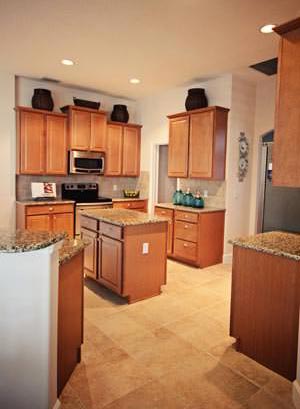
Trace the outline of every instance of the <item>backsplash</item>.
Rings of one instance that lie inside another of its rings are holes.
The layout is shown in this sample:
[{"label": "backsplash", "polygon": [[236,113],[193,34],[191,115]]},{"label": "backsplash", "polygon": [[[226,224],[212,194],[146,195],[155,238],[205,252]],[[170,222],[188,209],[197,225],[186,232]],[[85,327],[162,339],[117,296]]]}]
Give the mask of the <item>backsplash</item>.
[{"label": "backsplash", "polygon": [[[115,198],[119,198],[123,197],[123,189],[135,189],[140,190],[140,198],[148,198],[149,192],[149,171],[142,171],[139,177],[135,178],[123,177],[110,177],[91,175],[79,175],[57,176],[44,176],[22,175],[17,175],[16,180],[16,198],[21,201],[31,199],[31,182],[55,182],[57,185],[57,197],[61,199],[61,183],[99,183],[99,191],[100,195]],[[113,185],[117,185],[117,190],[113,190]]]},{"label": "backsplash", "polygon": [[203,191],[206,190],[208,191],[208,197],[204,198],[205,206],[210,207],[225,208],[225,193],[226,185],[225,181],[208,181],[196,179],[180,179],[180,188],[185,192],[189,188],[194,195],[197,191],[201,191],[200,192],[203,197]]}]

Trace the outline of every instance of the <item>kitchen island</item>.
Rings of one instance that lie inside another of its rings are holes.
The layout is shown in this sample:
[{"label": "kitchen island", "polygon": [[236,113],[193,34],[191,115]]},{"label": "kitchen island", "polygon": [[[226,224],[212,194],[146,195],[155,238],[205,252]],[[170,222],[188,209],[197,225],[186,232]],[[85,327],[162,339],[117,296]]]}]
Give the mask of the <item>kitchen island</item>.
[{"label": "kitchen island", "polygon": [[300,296],[300,235],[280,232],[268,232],[249,237],[232,240],[233,247],[232,289],[231,302],[230,335],[237,339],[237,349],[241,352],[290,380],[296,379]]},{"label": "kitchen island", "polygon": [[167,239],[167,219],[133,210],[117,209],[105,209],[86,212],[81,215],[81,228],[82,238],[87,238],[92,241],[85,253],[84,266],[85,273],[99,283],[127,299],[130,303],[154,296],[159,295],[161,291],[161,286],[166,283]]}]

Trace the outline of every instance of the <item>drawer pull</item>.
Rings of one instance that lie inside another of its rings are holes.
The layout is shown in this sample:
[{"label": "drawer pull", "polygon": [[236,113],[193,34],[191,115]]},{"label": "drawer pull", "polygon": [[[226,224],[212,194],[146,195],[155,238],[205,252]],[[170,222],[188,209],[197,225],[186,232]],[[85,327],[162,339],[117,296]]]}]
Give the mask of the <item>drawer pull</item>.
[{"label": "drawer pull", "polygon": [[187,228],[190,226],[186,225],[184,227],[185,229],[189,229]]},{"label": "drawer pull", "polygon": [[188,215],[186,213],[184,217],[187,218],[188,218]]},{"label": "drawer pull", "polygon": [[127,207],[130,207],[130,203],[129,204],[128,202]]},{"label": "drawer pull", "polygon": [[184,247],[188,247],[188,244],[186,243],[183,244]]},{"label": "drawer pull", "polygon": [[162,210],[161,214],[165,214],[167,212],[163,211]]},{"label": "drawer pull", "polygon": [[49,211],[52,211],[53,209],[53,207],[51,207],[50,206]]}]

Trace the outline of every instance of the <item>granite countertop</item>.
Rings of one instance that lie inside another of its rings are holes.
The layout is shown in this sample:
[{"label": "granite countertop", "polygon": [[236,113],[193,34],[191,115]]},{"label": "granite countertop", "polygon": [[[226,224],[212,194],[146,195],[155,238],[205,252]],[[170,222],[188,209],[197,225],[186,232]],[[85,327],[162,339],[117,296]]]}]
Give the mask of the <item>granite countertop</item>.
[{"label": "granite countertop", "polygon": [[62,246],[59,250],[59,261],[60,265],[64,264],[70,260],[81,251],[90,244],[90,241],[86,239],[65,239]]},{"label": "granite countertop", "polygon": [[137,198],[128,198],[122,197],[124,198],[112,198],[112,201],[115,202],[131,201],[141,201],[148,200],[148,198],[139,198],[141,197]]},{"label": "granite countertop", "polygon": [[23,230],[18,230],[12,233],[6,232],[0,232],[0,253],[12,253],[27,252],[45,248],[62,240],[66,237],[65,233],[36,232],[34,232]]},{"label": "granite countertop", "polygon": [[47,205],[66,204],[74,204],[75,202],[76,201],[68,200],[57,199],[53,200],[46,200],[44,201],[34,200],[16,201],[16,203],[19,203],[25,205]]},{"label": "granite countertop", "polygon": [[105,209],[101,210],[95,210],[84,212],[81,215],[96,219],[97,220],[104,221],[121,227],[125,226],[142,225],[142,224],[155,223],[167,222],[168,220],[166,218],[145,213],[133,210],[121,209]]},{"label": "granite countertop", "polygon": [[234,239],[229,241],[231,244],[242,247],[255,250],[261,252],[267,253],[273,255],[286,257],[300,262],[300,235],[298,234],[289,233],[274,231],[276,232],[271,232],[263,233],[248,237]]},{"label": "granite countertop", "polygon": [[178,210],[196,213],[205,213],[212,212],[225,211],[225,209],[223,208],[206,207],[202,208],[196,208],[185,206],[179,205],[175,205],[172,203],[159,203],[154,206],[156,206],[174,210]]}]

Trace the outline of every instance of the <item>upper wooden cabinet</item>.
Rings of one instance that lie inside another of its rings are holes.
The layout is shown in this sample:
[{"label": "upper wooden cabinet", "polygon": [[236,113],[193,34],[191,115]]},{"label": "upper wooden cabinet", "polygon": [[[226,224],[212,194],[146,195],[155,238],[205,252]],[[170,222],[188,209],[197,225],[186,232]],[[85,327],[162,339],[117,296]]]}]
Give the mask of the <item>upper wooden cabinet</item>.
[{"label": "upper wooden cabinet", "polygon": [[106,151],[106,129],[107,119],[106,112],[104,111],[93,110],[75,106],[68,106],[69,128],[69,148],[73,150],[96,151]]},{"label": "upper wooden cabinet", "polygon": [[168,175],[171,177],[188,177],[217,180],[225,180],[226,147],[227,129],[228,109],[214,106],[206,108],[190,111],[168,116],[169,120],[169,144]]},{"label": "upper wooden cabinet", "polygon": [[65,175],[67,172],[67,123],[66,115],[23,107],[17,107],[17,171],[19,174],[56,175]]},{"label": "upper wooden cabinet", "polygon": [[109,122],[107,126],[107,148],[106,153],[105,176],[138,176],[140,172],[140,154],[141,132],[141,125],[125,124],[117,122]]},{"label": "upper wooden cabinet", "polygon": [[296,19],[273,29],[281,36],[279,52],[278,76],[275,121],[275,128],[273,158],[273,174],[272,181],[274,186],[300,187],[300,82],[300,18]]}]

